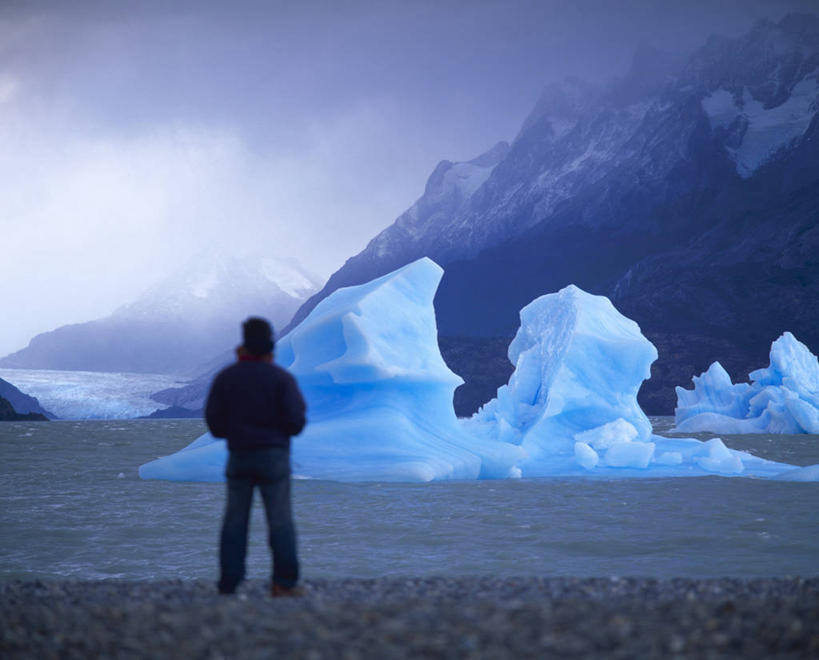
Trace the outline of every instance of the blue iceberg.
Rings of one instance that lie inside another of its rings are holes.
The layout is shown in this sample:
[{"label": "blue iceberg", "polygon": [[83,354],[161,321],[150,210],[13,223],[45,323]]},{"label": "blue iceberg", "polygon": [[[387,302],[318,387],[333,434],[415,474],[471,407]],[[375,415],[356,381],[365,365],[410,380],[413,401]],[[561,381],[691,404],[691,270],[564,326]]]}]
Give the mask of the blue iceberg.
[{"label": "blue iceberg", "polygon": [[719,362],[714,362],[705,373],[693,378],[694,390],[677,387],[677,406],[675,412],[676,430],[685,433],[704,431],[726,434],[770,433],[783,434],[819,434],[819,359],[789,332],[786,332],[771,345],[769,367],[753,371],[749,376],[752,382],[733,384],[728,374]]},{"label": "blue iceberg", "polygon": [[[276,361],[295,375],[308,405],[308,426],[292,444],[293,473],[303,477],[349,481],[419,481],[514,477],[524,452],[518,446],[471,438],[459,423],[452,405],[454,389],[464,381],[447,368],[438,347],[433,301],[443,270],[426,257],[364,285],[340,289],[321,302],[302,323],[277,344]],[[226,455],[225,443],[206,434],[181,451],[142,466],[139,471],[141,478],[221,481]]]},{"label": "blue iceberg", "polygon": [[591,295],[572,285],[556,293],[541,296],[520,311],[521,325],[507,353],[515,368],[508,384],[499,388],[497,396],[464,424],[473,437],[514,444],[524,449],[527,455],[519,465],[523,477],[574,476],[611,478],[734,475],[771,477],[793,467],[727,448],[718,437],[705,442],[691,438],[667,438],[653,434],[650,422],[637,402],[637,393],[658,353],[655,348],[642,334],[638,325],[618,312],[606,297]]},{"label": "blue iceberg", "polygon": [[[464,424],[475,437],[489,438],[521,446],[527,454],[521,465],[523,476],[542,476],[575,472],[579,466],[592,467],[599,465],[644,467],[651,452],[651,424],[637,402],[637,393],[643,381],[649,377],[651,364],[657,357],[657,350],[641,333],[637,324],[619,313],[607,298],[589,294],[571,285],[556,293],[542,296],[520,310],[521,325],[508,350],[508,358],[516,366],[508,384],[500,387],[496,397]],[[597,452],[605,448],[602,462]]]},{"label": "blue iceberg", "polygon": [[[537,299],[521,310],[521,326],[507,353],[516,368],[507,385],[471,419],[457,420],[452,405],[453,390],[463,381],[445,365],[438,347],[433,301],[443,270],[426,257],[364,285],[340,289],[317,305],[307,318],[277,345],[277,362],[296,376],[308,405],[308,427],[293,441],[292,460],[296,477],[348,481],[416,481],[560,476],[605,478],[737,475],[816,481],[816,470],[772,462],[727,448],[720,439],[665,438],[652,434],[651,424],[637,403],[637,393],[658,353],[634,322],[620,314],[606,297],[589,295],[573,285]],[[222,481],[226,454],[225,442],[205,434],[183,449],[139,467],[143,479]]]}]

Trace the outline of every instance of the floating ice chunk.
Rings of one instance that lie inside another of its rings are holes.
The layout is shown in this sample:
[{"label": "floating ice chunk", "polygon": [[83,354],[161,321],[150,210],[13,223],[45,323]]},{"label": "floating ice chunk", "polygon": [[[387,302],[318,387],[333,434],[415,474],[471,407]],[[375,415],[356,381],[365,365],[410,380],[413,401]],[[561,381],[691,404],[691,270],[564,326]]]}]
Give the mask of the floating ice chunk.
[{"label": "floating ice chunk", "polygon": [[656,445],[652,442],[630,441],[619,441],[612,444],[607,450],[604,457],[605,465],[612,467],[646,468],[652,460]]},{"label": "floating ice chunk", "polygon": [[[594,449],[596,441],[602,446],[622,439],[648,441],[652,426],[636,401],[637,390],[650,373],[650,365],[657,357],[656,349],[641,333],[637,324],[619,313],[607,298],[589,294],[570,284],[559,292],[540,297],[521,310],[521,326],[509,348],[508,357],[516,367],[508,384],[498,389],[498,395],[463,425],[477,437],[516,442],[526,451],[527,457],[520,465],[524,477],[556,474],[575,465],[575,441],[584,442]],[[576,436],[593,429],[594,433],[586,439]]]},{"label": "floating ice chunk", "polygon": [[675,451],[667,451],[660,454],[654,458],[654,462],[659,465],[667,465],[671,466],[675,465],[679,465],[683,462],[682,453]]},{"label": "floating ice chunk", "polygon": [[676,430],[682,432],[709,431],[722,434],[741,433],[780,433],[784,434],[819,433],[819,360],[788,331],[771,345],[769,367],[753,371],[750,375],[752,383],[732,384],[727,372],[715,361],[703,375],[693,378],[694,390],[687,390],[677,386]]},{"label": "floating ice chunk", "polygon": [[597,465],[602,451],[602,464],[611,467],[623,467],[646,468],[651,460],[654,452],[654,443],[637,441],[638,431],[634,426],[620,417],[614,421],[590,430],[575,434],[575,456],[578,463],[587,469],[591,469]]},{"label": "floating ice chunk", "polygon": [[819,361],[804,344],[800,342],[789,332],[785,332],[771,346],[769,367],[756,370],[750,373],[750,378],[759,386],[782,386],[810,400],[819,405]]},{"label": "floating ice chunk", "polygon": [[746,383],[733,385],[729,375],[719,362],[713,362],[705,373],[693,378],[694,390],[687,390],[681,387],[676,387],[677,399],[676,422],[678,427],[687,419],[701,413],[707,412],[735,418],[744,417],[748,412],[751,386]]},{"label": "floating ice chunk", "polygon": [[773,477],[774,479],[786,481],[805,482],[819,482],[819,464],[818,464],[786,470]]},{"label": "floating ice chunk", "polygon": [[746,434],[767,432],[767,414],[764,418],[740,419],[710,412],[703,412],[676,425],[675,432],[684,433],[691,433],[707,431],[720,434]]},{"label": "floating ice chunk", "polygon": [[574,452],[577,463],[584,468],[589,470],[594,468],[599,463],[599,457],[595,450],[588,444],[584,442],[575,442],[574,448]]},{"label": "floating ice chunk", "polygon": [[616,443],[634,441],[638,436],[638,431],[634,426],[621,417],[614,421],[593,429],[579,433],[574,436],[575,441],[586,443],[596,450],[604,450],[609,448]]},{"label": "floating ice chunk", "polygon": [[714,438],[705,442],[695,458],[695,462],[703,469],[709,472],[713,472],[723,474],[738,474],[744,471],[744,467],[738,452],[729,450],[719,438]]}]

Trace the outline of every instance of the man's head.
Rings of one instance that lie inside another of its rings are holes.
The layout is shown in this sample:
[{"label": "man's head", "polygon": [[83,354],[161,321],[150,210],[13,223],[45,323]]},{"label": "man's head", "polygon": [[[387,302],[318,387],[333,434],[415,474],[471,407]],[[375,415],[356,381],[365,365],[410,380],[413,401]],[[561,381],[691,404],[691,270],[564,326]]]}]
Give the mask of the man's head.
[{"label": "man's head", "polygon": [[243,336],[243,343],[239,350],[256,357],[264,357],[272,354],[274,345],[272,325],[266,320],[259,317],[250,317],[242,324]]}]

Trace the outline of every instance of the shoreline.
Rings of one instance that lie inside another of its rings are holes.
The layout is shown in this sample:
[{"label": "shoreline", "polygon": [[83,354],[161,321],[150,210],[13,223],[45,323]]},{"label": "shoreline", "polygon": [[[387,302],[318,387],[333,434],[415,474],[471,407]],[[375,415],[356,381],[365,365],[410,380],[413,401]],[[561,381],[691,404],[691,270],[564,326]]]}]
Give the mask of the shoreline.
[{"label": "shoreline", "polygon": [[103,581],[0,581],[0,655],[4,658],[172,657],[201,658],[267,657],[348,658],[463,657],[507,658],[581,655],[585,657],[816,657],[819,653],[819,576],[804,578],[708,579],[423,577],[304,581],[305,597],[272,599],[265,580],[249,580],[235,596],[219,596],[211,580]]}]

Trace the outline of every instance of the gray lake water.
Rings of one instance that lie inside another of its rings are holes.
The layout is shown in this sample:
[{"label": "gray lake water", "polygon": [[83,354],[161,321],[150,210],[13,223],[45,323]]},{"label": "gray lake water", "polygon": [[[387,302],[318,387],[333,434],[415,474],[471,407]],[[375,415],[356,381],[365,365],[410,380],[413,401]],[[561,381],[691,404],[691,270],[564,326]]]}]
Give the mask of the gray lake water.
[{"label": "gray lake water", "polygon": [[[779,482],[744,478],[703,477],[697,478],[612,480],[550,479],[417,484],[294,482],[294,503],[304,577],[366,577],[419,575],[737,577],[819,574],[819,484]],[[205,430],[199,420],[98,421],[0,424],[0,579],[68,578],[87,579],[217,578],[217,535],[225,497],[223,484],[141,481],[136,474],[138,465],[181,448]],[[757,436],[722,436],[727,445],[798,466],[819,463],[819,436]],[[255,502],[247,576],[261,579],[270,573],[260,502]],[[674,420],[656,417],[655,430],[665,432]]]}]

